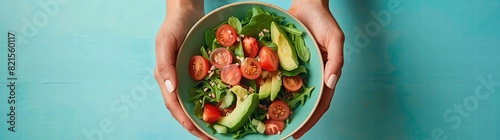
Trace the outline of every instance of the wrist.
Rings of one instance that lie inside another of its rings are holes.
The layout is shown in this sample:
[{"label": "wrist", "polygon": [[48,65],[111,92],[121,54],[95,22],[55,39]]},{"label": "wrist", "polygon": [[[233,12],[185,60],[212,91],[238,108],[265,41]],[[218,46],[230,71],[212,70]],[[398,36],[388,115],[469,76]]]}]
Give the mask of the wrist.
[{"label": "wrist", "polygon": [[330,2],[327,0],[293,0],[292,3],[292,7],[294,6],[298,6],[311,5],[323,7],[328,9],[329,7],[328,3]]},{"label": "wrist", "polygon": [[170,13],[176,13],[182,11],[195,12],[191,14],[204,14],[204,0],[167,0],[167,14]]}]

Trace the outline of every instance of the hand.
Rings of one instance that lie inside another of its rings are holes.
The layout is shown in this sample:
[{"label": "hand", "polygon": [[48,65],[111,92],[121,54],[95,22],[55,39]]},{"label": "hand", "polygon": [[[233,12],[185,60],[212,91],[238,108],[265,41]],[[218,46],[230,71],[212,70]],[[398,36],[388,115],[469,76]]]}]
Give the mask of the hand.
[{"label": "hand", "polygon": [[309,121],[300,129],[291,136],[295,139],[297,139],[301,137],[317,123],[322,116],[328,109],[334,93],[334,91],[337,81],[340,77],[341,73],[341,69],[343,66],[343,52],[344,36],[342,31],[330,11],[328,5],[328,0],[294,0],[290,9],[289,12],[297,18],[309,29],[316,40],[320,48],[325,65],[324,75],[323,79],[326,86],[323,90],[322,96],[318,106]]},{"label": "hand", "polygon": [[187,0],[167,0],[167,15],[156,37],[156,67],[154,71],[154,74],[162,93],[167,109],[170,110],[172,116],[192,134],[202,139],[210,139],[198,129],[197,129],[184,112],[181,107],[177,97],[177,93],[176,89],[178,84],[177,75],[175,66],[178,50],[187,33],[190,29],[204,14],[203,1]]}]

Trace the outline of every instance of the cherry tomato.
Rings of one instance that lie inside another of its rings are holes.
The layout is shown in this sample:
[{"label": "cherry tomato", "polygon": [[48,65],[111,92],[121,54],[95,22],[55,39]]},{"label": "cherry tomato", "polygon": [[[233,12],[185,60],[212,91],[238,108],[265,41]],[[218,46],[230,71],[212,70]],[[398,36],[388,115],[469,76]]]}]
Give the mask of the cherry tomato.
[{"label": "cherry tomato", "polygon": [[279,134],[281,130],[282,131],[284,130],[285,124],[283,121],[267,120],[265,122],[266,127],[265,132],[265,134],[270,135]]},{"label": "cherry tomato", "polygon": [[211,104],[205,104],[204,106],[204,110],[202,116],[202,118],[205,122],[212,123],[216,122],[221,116],[219,112],[218,108]]},{"label": "cherry tomato", "polygon": [[288,91],[294,92],[299,90],[302,85],[302,78],[301,78],[298,76],[283,76],[283,84]]},{"label": "cherry tomato", "polygon": [[202,56],[196,55],[197,56],[193,56],[190,60],[189,69],[189,73],[191,77],[195,80],[202,80],[207,74],[210,66],[209,65],[208,61],[204,58]]},{"label": "cherry tomato", "polygon": [[301,78],[302,77],[296,76],[289,77],[287,76],[283,76],[283,84],[286,89],[292,92],[298,91],[302,86],[303,82]]},{"label": "cherry tomato", "polygon": [[210,57],[210,61],[213,66],[220,69],[232,63],[233,58],[232,54],[228,49],[224,48],[218,48],[211,52]]},{"label": "cherry tomato", "polygon": [[218,43],[222,45],[223,46],[229,46],[233,45],[236,41],[237,40],[236,38],[238,37],[236,31],[233,27],[228,24],[224,24],[219,27],[216,32],[216,36]]},{"label": "cherry tomato", "polygon": [[258,48],[257,40],[253,37],[245,37],[243,41],[243,45],[244,55],[247,57],[256,57],[258,52],[259,46]]},{"label": "cherry tomato", "polygon": [[259,52],[260,66],[261,64],[262,69],[269,71],[275,71],[279,68],[278,67],[279,60],[276,54],[273,50],[265,46],[261,48]]},{"label": "cherry tomato", "polygon": [[259,63],[256,59],[249,57],[248,57],[241,63],[241,66],[240,70],[243,76],[244,77],[248,79],[253,80],[259,77],[262,71],[261,67]]},{"label": "cherry tomato", "polygon": [[276,100],[272,102],[269,107],[268,110],[269,117],[271,120],[282,121],[286,119],[287,119],[290,114],[290,109],[287,103],[283,101],[279,100]]},{"label": "cherry tomato", "polygon": [[224,67],[221,72],[221,80],[225,83],[231,85],[235,85],[239,84],[239,83],[241,79],[241,74],[240,70],[238,66],[234,64],[232,64]]}]

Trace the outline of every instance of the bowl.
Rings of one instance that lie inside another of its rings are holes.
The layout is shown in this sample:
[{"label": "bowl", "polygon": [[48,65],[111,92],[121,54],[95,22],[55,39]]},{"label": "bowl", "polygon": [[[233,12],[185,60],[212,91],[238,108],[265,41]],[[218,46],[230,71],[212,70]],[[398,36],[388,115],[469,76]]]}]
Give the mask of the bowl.
[{"label": "bowl", "polygon": [[204,37],[204,31],[212,29],[228,19],[230,16],[234,16],[240,19],[244,18],[247,11],[253,7],[258,6],[263,10],[270,11],[276,15],[285,16],[284,21],[285,23],[289,22],[294,23],[297,29],[304,31],[303,34],[304,42],[309,48],[311,55],[309,62],[304,65],[308,70],[308,75],[306,82],[308,86],[314,86],[315,88],[311,94],[311,97],[306,100],[305,104],[294,109],[290,123],[286,125],[285,129],[278,135],[251,134],[243,137],[243,139],[286,139],[301,128],[310,118],[315,110],[319,102],[324,84],[322,79],[324,67],[320,51],[315,40],[311,34],[301,22],[285,10],[269,3],[259,2],[238,2],[226,5],[214,10],[206,15],[197,22],[188,33],[180,48],[176,64],[176,68],[178,75],[178,97],[181,105],[184,111],[197,128],[202,132],[213,139],[233,139],[231,134],[212,134],[211,129],[207,127],[206,123],[202,120],[197,118],[194,114],[194,103],[188,100],[189,98],[189,88],[193,87],[197,82],[189,76],[188,67],[190,58],[195,55],[201,55],[199,48],[205,44]]}]

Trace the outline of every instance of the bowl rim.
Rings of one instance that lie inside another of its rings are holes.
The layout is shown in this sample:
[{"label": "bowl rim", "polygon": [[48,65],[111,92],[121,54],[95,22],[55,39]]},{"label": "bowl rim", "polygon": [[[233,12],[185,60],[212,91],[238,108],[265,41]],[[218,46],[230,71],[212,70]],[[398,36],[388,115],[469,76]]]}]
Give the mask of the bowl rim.
[{"label": "bowl rim", "polygon": [[[178,51],[182,50],[186,42],[186,38],[191,35],[196,27],[200,26],[201,22],[208,18],[210,16],[221,10],[231,7],[239,5],[258,5],[267,6],[273,8],[286,14],[299,24],[304,28],[306,33],[310,36],[313,42],[315,48],[319,55],[321,56],[321,52],[319,48],[316,40],[307,27],[303,23],[290,13],[286,10],[280,7],[270,3],[265,2],[251,1],[244,1],[242,2],[236,2],[224,5],[220,7],[213,10],[205,15],[199,20],[191,28],[185,37]],[[294,130],[289,134],[285,136],[279,139],[286,139],[293,135],[305,125],[310,119],[318,106],[323,93],[324,83],[322,79],[319,90],[319,94],[317,99],[311,111],[303,122]],[[207,136],[212,139],[219,139],[207,132],[198,125],[190,115],[186,109],[186,108],[182,102],[181,98],[178,94],[178,90],[176,90],[177,98],[180,102],[179,102],[184,113],[194,125],[200,131]],[[319,56],[320,63],[321,67],[321,80],[324,76],[324,62],[323,57]],[[178,54],[176,60],[176,64],[177,66],[180,56]],[[307,47],[310,48],[312,47]]]}]

